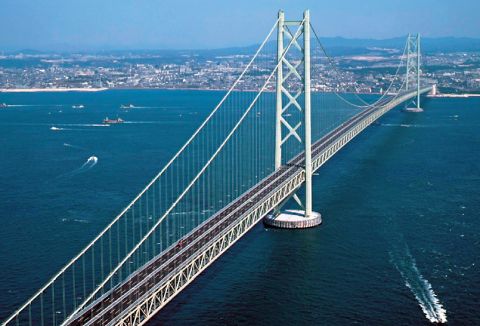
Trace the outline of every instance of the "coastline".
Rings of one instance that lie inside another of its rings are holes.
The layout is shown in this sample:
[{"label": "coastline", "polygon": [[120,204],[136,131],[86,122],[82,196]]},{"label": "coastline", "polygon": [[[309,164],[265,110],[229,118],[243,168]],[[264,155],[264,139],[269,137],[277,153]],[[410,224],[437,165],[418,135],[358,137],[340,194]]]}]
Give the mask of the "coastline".
[{"label": "coastline", "polygon": [[44,92],[96,92],[108,90],[108,88],[24,88],[17,88],[15,89],[0,89],[0,93],[23,93]]},{"label": "coastline", "polygon": [[[109,90],[155,90],[174,91],[178,90],[193,91],[208,91],[225,92],[229,89],[205,88],[189,88],[187,87],[163,88],[145,87],[143,88],[22,88],[0,89],[0,93],[24,93],[47,92],[97,92]],[[359,93],[345,92],[342,94],[350,94],[373,95],[382,95],[382,93],[378,93],[374,92],[370,93]],[[247,89],[240,90],[232,90],[235,92],[241,91],[242,92],[256,92],[259,90]],[[334,93],[329,91],[322,91],[312,90],[312,93]],[[265,89],[263,92],[270,93],[275,91],[271,89]]]},{"label": "coastline", "polygon": [[[173,91],[177,90],[206,91],[215,91],[224,92],[228,89],[200,88],[177,87],[173,88],[155,88],[151,87],[139,88],[109,88],[103,87],[105,88],[12,88],[10,89],[0,88],[0,93],[26,93],[49,92],[99,92],[109,90],[162,90]],[[451,94],[445,93],[447,94],[434,94],[436,95],[429,94],[425,96],[432,98],[459,98],[480,97],[480,93],[464,93],[460,94],[450,93]],[[373,93],[358,93],[356,94],[369,95],[382,95],[382,93],[371,92]],[[255,90],[246,89],[240,91],[244,92],[255,92]],[[321,92],[313,90],[312,93],[333,93],[331,92]],[[274,92],[270,88],[263,91],[266,92]],[[346,92],[343,94],[355,94],[350,92]],[[239,91],[238,89],[233,91]]]},{"label": "coastline", "polygon": [[427,95],[427,97],[434,98],[463,98],[476,97],[480,97],[480,94],[474,93],[465,93],[463,94],[441,94],[431,95]]}]

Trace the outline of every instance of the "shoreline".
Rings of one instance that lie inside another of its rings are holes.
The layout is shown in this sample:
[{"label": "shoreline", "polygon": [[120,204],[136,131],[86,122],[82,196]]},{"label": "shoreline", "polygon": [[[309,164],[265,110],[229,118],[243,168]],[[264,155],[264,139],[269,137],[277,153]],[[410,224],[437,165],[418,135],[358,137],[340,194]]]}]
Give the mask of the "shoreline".
[{"label": "shoreline", "polygon": [[[153,88],[145,87],[143,88],[22,88],[0,89],[0,93],[26,93],[49,92],[97,92],[111,90],[113,91],[118,90],[151,90],[174,91],[178,90],[187,91],[204,91],[227,92],[229,89],[203,88],[190,88],[186,87],[170,88]],[[373,95],[382,95],[382,93],[373,92],[369,93],[364,92],[360,93],[344,92],[341,94],[350,94]],[[243,90],[235,90],[232,92],[257,92],[258,90],[245,89]],[[330,91],[320,91],[312,90],[312,93],[335,93]],[[275,91],[270,89],[265,89],[264,92],[269,93]]]},{"label": "shoreline", "polygon": [[108,88],[24,88],[26,89],[20,88],[14,88],[16,89],[11,88],[13,89],[0,89],[0,93],[24,93],[45,92],[96,92],[108,90]]},{"label": "shoreline", "polygon": [[441,94],[431,95],[427,95],[427,97],[432,98],[465,98],[476,97],[480,97],[480,94],[474,93],[465,93],[463,94]]},{"label": "shoreline", "polygon": [[[147,87],[143,88],[109,88],[103,87],[105,88],[22,88],[0,89],[0,93],[25,93],[58,92],[98,92],[110,90],[159,90],[174,91],[178,90],[187,91],[208,91],[225,92],[229,90],[225,89],[203,88],[190,88],[186,87],[170,88],[151,88]],[[480,93],[446,93],[448,94],[425,95],[430,98],[459,98],[480,97]],[[367,93],[357,93],[355,94],[367,95],[383,95],[377,92]],[[312,91],[312,93],[332,93],[334,92],[318,91]],[[255,90],[240,90],[243,92],[255,92]],[[273,90],[267,89],[263,92],[273,92]],[[354,94],[350,92],[343,93],[344,94]]]}]

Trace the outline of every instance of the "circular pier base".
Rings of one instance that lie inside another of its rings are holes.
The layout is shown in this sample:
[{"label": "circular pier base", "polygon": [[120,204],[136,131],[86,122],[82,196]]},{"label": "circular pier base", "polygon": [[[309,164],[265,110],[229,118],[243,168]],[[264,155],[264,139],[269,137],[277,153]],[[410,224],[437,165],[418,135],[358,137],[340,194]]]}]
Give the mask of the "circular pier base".
[{"label": "circular pier base", "polygon": [[322,222],[321,214],[317,212],[312,212],[311,216],[307,218],[305,216],[305,212],[301,210],[287,210],[277,215],[271,214],[267,215],[264,219],[264,223],[268,226],[279,228],[292,229],[311,228],[320,225]]},{"label": "circular pier base", "polygon": [[423,109],[421,108],[405,108],[404,111],[407,112],[411,112],[416,113],[423,112]]}]

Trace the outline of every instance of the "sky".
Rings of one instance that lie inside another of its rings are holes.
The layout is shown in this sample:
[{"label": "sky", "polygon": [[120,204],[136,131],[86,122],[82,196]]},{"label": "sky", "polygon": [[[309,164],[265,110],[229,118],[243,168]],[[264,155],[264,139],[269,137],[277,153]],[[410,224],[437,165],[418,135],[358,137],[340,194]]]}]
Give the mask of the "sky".
[{"label": "sky", "polygon": [[300,19],[304,9],[310,9],[312,23],[321,36],[340,36],[348,38],[390,38],[418,32],[427,37],[451,36],[480,38],[480,1],[472,0],[301,0],[125,0],[0,0],[0,50],[34,49],[41,50],[73,49],[78,50],[119,49],[200,49],[250,45],[261,42],[275,21],[279,9],[284,9],[287,19]]}]

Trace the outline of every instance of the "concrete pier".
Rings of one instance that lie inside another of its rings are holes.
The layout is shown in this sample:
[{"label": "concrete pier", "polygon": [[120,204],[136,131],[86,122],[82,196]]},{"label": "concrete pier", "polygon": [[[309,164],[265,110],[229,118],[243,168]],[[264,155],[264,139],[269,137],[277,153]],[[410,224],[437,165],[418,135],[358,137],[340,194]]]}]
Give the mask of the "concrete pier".
[{"label": "concrete pier", "polygon": [[422,108],[414,107],[412,108],[405,108],[404,110],[405,112],[409,112],[418,113],[423,112],[423,109]]},{"label": "concrete pier", "polygon": [[267,215],[264,219],[264,223],[268,226],[279,228],[294,229],[309,228],[317,226],[321,224],[322,222],[321,214],[317,212],[312,212],[310,217],[306,218],[305,215],[305,211],[301,210],[287,210],[277,215],[273,214]]}]

